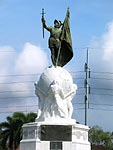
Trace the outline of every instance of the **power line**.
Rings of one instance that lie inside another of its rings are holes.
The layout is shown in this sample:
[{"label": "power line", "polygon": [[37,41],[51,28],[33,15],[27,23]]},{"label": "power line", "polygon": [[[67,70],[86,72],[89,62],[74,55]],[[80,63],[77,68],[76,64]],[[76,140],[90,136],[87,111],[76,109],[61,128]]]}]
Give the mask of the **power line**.
[{"label": "power line", "polygon": [[[38,113],[35,111],[29,111],[29,112],[26,110],[22,111],[14,111],[2,112],[0,110],[0,113],[5,113],[3,114],[7,113],[11,113],[20,112],[25,112],[23,113],[27,112],[27,113],[31,112]],[[113,111],[112,109],[104,109],[92,108],[92,107],[88,109],[92,110],[105,111]],[[85,110],[85,108],[76,108],[74,109],[75,111],[80,110]]]},{"label": "power line", "polygon": [[[35,111],[29,111],[29,112],[26,110],[22,110],[24,111],[8,111],[6,112],[0,111],[0,113],[5,113],[3,114],[8,113],[22,112],[26,112],[24,113],[28,112],[27,113],[31,112],[38,113]],[[80,110],[85,108],[77,108],[74,110]]]},{"label": "power line", "polygon": [[89,93],[92,95],[98,95],[109,96],[113,96],[113,94],[103,94],[93,93]]},{"label": "power line", "polygon": [[38,73],[34,74],[12,74],[4,75],[0,75],[0,77],[8,77],[21,76],[30,76],[41,75]]},{"label": "power line", "polygon": [[0,96],[0,99],[18,99],[31,98],[38,98],[35,96],[25,96],[23,97],[3,97],[1,98]]},{"label": "power line", "polygon": [[[19,92],[20,93],[23,92],[21,93],[28,92],[35,92],[35,90],[31,89],[27,89],[25,90],[21,90],[17,91],[19,90],[11,91],[13,90],[4,91],[0,91],[0,94],[7,93],[14,93],[12,92],[17,93]],[[76,89],[84,89],[84,87],[79,87]]]},{"label": "power line", "polygon": [[84,110],[86,108],[75,108],[74,110],[76,111],[77,110]]},{"label": "power line", "polygon": [[[104,106],[109,106],[113,107],[113,105],[109,104],[98,103],[90,103],[89,101],[89,106],[91,104],[91,105]],[[73,103],[74,105],[78,104],[79,105],[85,105],[85,103]]]},{"label": "power line", "polygon": [[90,77],[91,79],[102,80],[113,80],[113,79],[109,78],[100,78],[94,77]]},{"label": "power line", "polygon": [[79,78],[73,77],[73,79],[82,80],[86,79],[82,77],[83,78]]},{"label": "power line", "polygon": [[22,92],[22,93],[26,92],[30,92],[31,91],[32,92],[36,90],[28,89],[26,90],[18,91],[10,91],[12,90],[6,91],[0,91],[0,94],[5,93],[11,93],[9,92],[13,93],[14,92],[14,93],[18,92]]},{"label": "power line", "polygon": [[[30,107],[37,107],[39,105],[23,105],[25,106],[21,105],[15,105],[13,106],[8,106],[0,107],[0,109],[8,108],[12,108],[19,107],[17,108],[22,107],[20,108],[25,107],[27,107],[25,108]],[[113,107],[113,105],[109,104],[103,104],[97,103],[99,104],[95,103],[88,103],[92,105],[97,105],[97,106],[101,105],[102,106],[109,106]],[[85,105],[85,103],[73,103],[73,105]]]},{"label": "power line", "polygon": [[113,72],[101,72],[95,71],[91,71],[91,73],[102,74],[113,74]]},{"label": "power line", "polygon": [[[113,109],[101,109],[90,107],[92,108],[88,108],[89,110],[93,110],[104,111],[113,111]],[[78,110],[85,110],[85,108],[77,108],[79,109],[74,109],[75,111]]]},{"label": "power line", "polygon": [[[18,76],[29,76],[42,75],[38,73],[33,73],[35,74],[8,74],[0,75],[0,77],[8,77],[13,76],[11,77]],[[69,71],[71,73],[84,73],[84,71],[71,71],[73,72]]]},{"label": "power line", "polygon": [[[38,105],[23,105],[25,106],[21,105],[15,105],[13,106],[6,106],[0,107],[0,109],[10,108],[14,108],[17,107],[17,108],[21,108],[24,107],[22,108],[27,107],[25,108],[30,107],[38,107]],[[76,104],[85,104],[83,103],[73,103]]]},{"label": "power line", "polygon": [[72,73],[84,73],[86,71],[76,71],[74,72],[69,72]]},{"label": "power line", "polygon": [[[0,84],[17,84],[30,83],[31,82],[32,83],[37,81],[35,80],[36,81],[32,80],[30,81],[19,81],[7,82],[1,82]],[[84,79],[85,78],[72,78],[78,80]]]},{"label": "power line", "polygon": [[[17,105],[13,106],[9,106],[5,107],[7,106],[3,107],[0,107],[0,109],[12,108],[16,108],[14,107],[19,108],[23,108],[27,107],[25,108],[32,107],[38,107],[38,105],[23,105],[25,106],[21,105]],[[84,104],[82,103],[75,103],[78,104]]]},{"label": "power line", "polygon": [[112,108],[113,105],[109,104],[105,104],[95,103],[88,103],[92,105],[96,105],[100,106],[98,105],[103,106],[111,106]]},{"label": "power line", "polygon": [[29,111],[29,112],[26,110],[24,111],[16,111],[4,112],[0,112],[1,113],[5,113],[3,114],[8,113],[13,113],[17,112],[30,113],[31,112],[38,113],[35,111]]},{"label": "power line", "polygon": [[[35,81],[14,81],[12,82],[1,82],[0,84],[17,84],[30,83],[37,82]],[[103,78],[98,78],[90,77],[91,79],[102,80],[102,79],[107,80],[113,80],[113,79]],[[74,78],[72,79],[80,80],[84,80],[86,78]]]},{"label": "power line", "polygon": [[[18,99],[31,98],[37,98],[37,96],[24,96],[22,97],[0,97],[0,99]],[[84,93],[78,93],[75,95],[84,95]]]},{"label": "power line", "polygon": [[20,108],[24,107],[28,108],[26,107],[37,107],[39,105],[25,105],[27,106],[20,105],[16,105],[14,106],[9,106],[5,107],[7,106],[3,107],[0,107],[0,109],[11,108],[16,108],[14,107],[19,108],[20,106]]},{"label": "power line", "polygon": [[[113,111],[112,109],[102,109],[98,108],[100,109],[96,108],[91,107],[91,108],[88,109],[92,110],[105,111]],[[22,111],[14,111],[10,112],[12,111],[6,112],[1,112],[0,110],[0,113],[5,113],[3,114],[8,113],[20,112],[27,113],[25,112],[30,113],[26,110]],[[85,110],[85,108],[76,108],[74,109],[75,111],[80,110]],[[31,112],[38,113],[35,111],[29,111]]]},{"label": "power line", "polygon": [[[86,50],[88,47],[89,51],[91,49],[95,50],[100,49],[100,50],[103,49],[113,49],[113,47],[93,47],[85,46],[83,47],[73,47],[76,49],[81,49]],[[5,51],[1,50],[0,52],[2,53],[3,52],[12,52],[10,53],[14,52],[12,53],[17,53],[17,51],[11,50],[3,50]],[[48,48],[42,47],[40,48],[43,50],[48,50]]]},{"label": "power line", "polygon": [[92,108],[88,108],[92,110],[105,111],[113,111],[112,109],[104,109]]},{"label": "power line", "polygon": [[[21,76],[31,76],[42,75],[38,73],[35,74],[14,74],[4,75],[0,75],[0,77],[8,77]],[[101,78],[93,77],[89,77],[92,79],[97,79],[102,80],[100,79],[107,80],[113,80],[111,77],[111,79],[109,78]],[[113,74],[112,72],[101,72],[91,71],[89,72],[96,73],[101,73],[104,74],[102,73],[109,74]],[[75,72],[69,72],[72,73],[85,73],[85,71],[77,71]],[[4,84],[15,83],[19,83],[15,81],[15,82],[4,83],[0,83],[0,84]],[[73,77],[73,79],[85,79],[83,77],[79,78]],[[35,82],[33,81],[23,81],[20,83],[27,82]]]},{"label": "power line", "polygon": [[0,83],[1,84],[17,84],[30,83],[31,82],[32,83],[37,81],[15,81],[13,82],[6,82]]},{"label": "power line", "polygon": [[93,89],[102,90],[113,90],[113,89],[107,88],[100,88],[92,87],[89,89]]},{"label": "power line", "polygon": [[80,105],[84,105],[84,103],[73,103],[73,105],[77,105],[76,104]]}]

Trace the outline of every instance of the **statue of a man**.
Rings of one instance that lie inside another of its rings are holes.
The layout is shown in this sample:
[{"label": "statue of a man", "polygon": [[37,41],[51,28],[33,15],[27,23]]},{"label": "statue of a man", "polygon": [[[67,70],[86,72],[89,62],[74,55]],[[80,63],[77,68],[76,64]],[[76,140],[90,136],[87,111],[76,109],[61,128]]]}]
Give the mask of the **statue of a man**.
[{"label": "statue of a man", "polygon": [[54,66],[60,66],[62,67],[70,61],[73,56],[72,43],[70,31],[69,17],[70,17],[69,9],[68,7],[67,12],[63,25],[61,22],[62,21],[54,20],[54,27],[48,26],[47,27],[46,22],[43,16],[42,19],[43,27],[50,32],[49,43],[49,47],[51,51],[51,56],[52,62]]},{"label": "statue of a man", "polygon": [[61,47],[61,38],[60,40],[61,34],[61,28],[60,28],[63,24],[60,22],[62,21],[54,20],[54,27],[48,26],[47,27],[46,22],[44,18],[42,19],[43,27],[49,31],[50,32],[49,43],[49,47],[51,51],[51,58],[54,66],[56,66],[56,62],[58,54],[58,51]]}]

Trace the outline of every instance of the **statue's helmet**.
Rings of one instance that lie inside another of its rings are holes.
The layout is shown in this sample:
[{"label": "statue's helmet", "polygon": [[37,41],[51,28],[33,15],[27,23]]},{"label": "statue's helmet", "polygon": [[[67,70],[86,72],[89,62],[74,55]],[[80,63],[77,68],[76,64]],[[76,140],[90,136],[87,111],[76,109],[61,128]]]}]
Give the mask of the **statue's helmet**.
[{"label": "statue's helmet", "polygon": [[54,23],[55,27],[59,27],[63,24],[62,23],[60,20],[56,20],[55,18]]}]

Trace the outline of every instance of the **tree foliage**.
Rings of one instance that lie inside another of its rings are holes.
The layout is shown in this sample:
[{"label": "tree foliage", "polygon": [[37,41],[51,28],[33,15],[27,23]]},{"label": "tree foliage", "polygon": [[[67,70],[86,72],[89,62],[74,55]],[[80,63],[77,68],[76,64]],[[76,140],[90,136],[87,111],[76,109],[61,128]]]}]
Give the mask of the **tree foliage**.
[{"label": "tree foliage", "polygon": [[26,114],[19,112],[15,112],[12,116],[12,117],[9,116],[5,119],[7,119],[7,121],[0,123],[1,134],[0,139],[0,144],[3,150],[6,150],[7,148],[7,142],[8,144],[8,148],[12,150],[14,149],[16,150],[19,144],[21,139],[22,139],[22,128],[23,124],[31,122],[34,122],[36,117],[37,117],[37,114],[35,113],[31,113],[33,112]]},{"label": "tree foliage", "polygon": [[94,145],[102,145],[108,148],[108,150],[113,150],[113,144],[112,139],[113,141],[113,136],[111,132],[105,132],[102,130],[103,129],[98,126],[95,126],[93,127],[89,130],[89,139],[90,143],[92,143]]}]

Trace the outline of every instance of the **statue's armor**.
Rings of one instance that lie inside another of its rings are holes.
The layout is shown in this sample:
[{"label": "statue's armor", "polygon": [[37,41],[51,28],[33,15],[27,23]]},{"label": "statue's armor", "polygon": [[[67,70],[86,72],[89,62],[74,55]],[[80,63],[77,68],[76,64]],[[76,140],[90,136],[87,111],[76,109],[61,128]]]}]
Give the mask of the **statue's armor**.
[{"label": "statue's armor", "polygon": [[60,41],[61,29],[57,28],[52,28],[51,32],[50,33],[49,44],[49,48],[53,48],[53,47],[57,49],[59,49],[61,41],[60,43]]},{"label": "statue's armor", "polygon": [[52,37],[56,39],[59,39],[60,38],[61,30],[60,28],[52,28],[52,30],[50,34],[50,37]]}]

